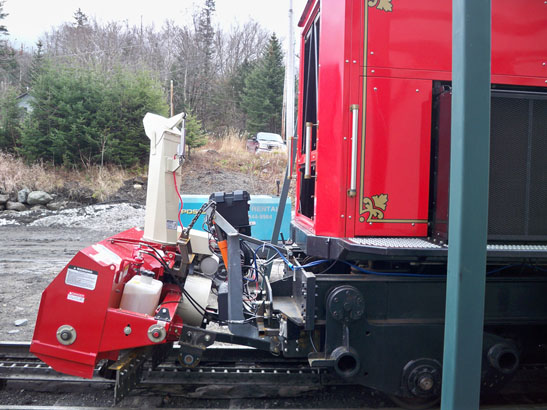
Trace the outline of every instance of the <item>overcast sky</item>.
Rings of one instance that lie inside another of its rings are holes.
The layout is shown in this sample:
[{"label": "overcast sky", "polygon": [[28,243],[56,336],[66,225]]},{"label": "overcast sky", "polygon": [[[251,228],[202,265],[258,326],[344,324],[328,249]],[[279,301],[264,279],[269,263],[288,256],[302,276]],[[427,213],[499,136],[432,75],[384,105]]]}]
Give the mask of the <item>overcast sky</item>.
[{"label": "overcast sky", "polygon": [[[128,21],[130,25],[140,25],[141,19],[144,25],[154,24],[158,29],[167,18],[178,22],[182,25],[191,21],[191,13],[194,8],[200,9],[205,0],[18,0],[5,0],[4,11],[9,14],[5,19],[3,23],[8,27],[11,42],[17,46],[22,43],[27,47],[33,47],[40,36],[45,32],[65,22],[73,22],[73,14],[79,7],[86,15],[96,17],[99,22],[117,21]],[[227,29],[235,22],[245,22],[252,18],[283,39],[288,36],[288,14],[289,0],[216,0],[216,12],[214,23]],[[293,0],[295,25],[297,23],[307,0]]]}]

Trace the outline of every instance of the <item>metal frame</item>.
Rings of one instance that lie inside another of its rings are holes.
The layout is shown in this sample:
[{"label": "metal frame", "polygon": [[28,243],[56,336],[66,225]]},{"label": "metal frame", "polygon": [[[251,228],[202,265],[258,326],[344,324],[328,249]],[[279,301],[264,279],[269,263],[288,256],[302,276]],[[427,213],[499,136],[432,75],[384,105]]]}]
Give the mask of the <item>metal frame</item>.
[{"label": "metal frame", "polygon": [[485,294],[485,278],[488,213],[488,196],[489,176],[491,80],[491,0],[475,1],[453,0],[453,19],[452,76],[453,82],[451,144],[450,199],[449,240],[443,368],[442,408],[448,410],[462,409],[469,410],[478,409],[480,396]]}]

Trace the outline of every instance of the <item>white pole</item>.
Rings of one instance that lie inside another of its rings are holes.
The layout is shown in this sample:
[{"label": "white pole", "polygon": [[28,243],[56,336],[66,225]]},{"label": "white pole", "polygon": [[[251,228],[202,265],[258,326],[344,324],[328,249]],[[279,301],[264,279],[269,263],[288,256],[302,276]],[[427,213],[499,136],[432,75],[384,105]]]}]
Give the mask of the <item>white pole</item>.
[{"label": "white pole", "polygon": [[295,77],[294,73],[295,65],[295,52],[294,35],[293,0],[289,0],[289,43],[287,55],[286,76],[287,86],[286,121],[285,131],[288,151],[288,172],[289,178],[292,174],[293,168],[292,153],[293,149],[292,148],[294,133],[295,83]]}]

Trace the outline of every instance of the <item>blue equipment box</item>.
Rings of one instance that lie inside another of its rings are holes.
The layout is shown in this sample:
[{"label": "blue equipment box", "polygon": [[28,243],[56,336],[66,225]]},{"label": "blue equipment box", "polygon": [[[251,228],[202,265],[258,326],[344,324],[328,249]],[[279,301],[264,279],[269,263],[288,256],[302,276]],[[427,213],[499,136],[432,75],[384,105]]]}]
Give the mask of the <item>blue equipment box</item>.
[{"label": "blue equipment box", "polygon": [[[271,240],[280,198],[266,195],[251,195],[249,214],[249,220],[251,227],[251,235],[257,239],[269,241]],[[181,215],[181,220],[184,226],[188,226],[201,206],[209,200],[209,195],[182,195],[183,203],[183,209]],[[281,233],[286,240],[290,237],[291,203],[291,199],[287,198],[281,226],[279,240],[281,240]],[[205,220],[205,216],[201,214],[193,229],[203,230],[203,224]]]}]

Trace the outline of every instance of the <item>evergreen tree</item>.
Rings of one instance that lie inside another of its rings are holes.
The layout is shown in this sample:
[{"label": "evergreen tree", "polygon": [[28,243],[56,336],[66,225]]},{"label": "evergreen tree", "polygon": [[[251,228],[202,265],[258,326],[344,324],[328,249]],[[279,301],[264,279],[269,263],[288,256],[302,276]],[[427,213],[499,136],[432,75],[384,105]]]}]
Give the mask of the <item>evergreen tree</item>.
[{"label": "evergreen tree", "polygon": [[190,157],[191,149],[201,147],[207,143],[207,139],[205,134],[203,131],[201,121],[196,118],[192,113],[188,113],[186,118],[185,125],[185,141],[188,148],[188,157]]},{"label": "evergreen tree", "polygon": [[213,90],[211,90],[211,110],[212,118],[209,123],[216,132],[223,135],[236,131],[240,134],[245,128],[246,116],[242,109],[242,96],[245,85],[245,80],[254,67],[256,62],[244,59],[244,61],[234,68],[233,72],[225,75],[217,81]]},{"label": "evergreen tree", "polygon": [[[6,16],[7,18],[8,14],[4,12],[3,8],[5,3],[5,0],[0,0],[0,21],[2,21]],[[0,35],[6,35],[8,34],[8,30],[6,26],[2,24],[1,26],[0,24]]]},{"label": "evergreen tree", "polygon": [[[17,68],[18,66],[15,57],[15,52],[6,38],[8,34],[8,30],[6,26],[2,24],[0,27],[0,72],[5,82],[14,84],[18,81]],[[0,22],[9,15],[3,11],[5,0],[0,0]]]},{"label": "evergreen tree", "polygon": [[85,165],[111,163],[130,166],[147,159],[149,142],[144,133],[141,120],[148,111],[167,116],[167,106],[160,86],[144,73],[134,74],[119,69],[113,74],[108,75],[103,72],[90,69],[75,68],[48,63],[43,65],[42,72],[37,78],[30,93],[35,98],[31,103],[33,110],[24,123],[20,151],[29,161],[41,158],[56,164],[73,165]]},{"label": "evergreen tree", "polygon": [[199,52],[199,61],[198,84],[200,84],[200,97],[195,107],[191,107],[206,124],[210,119],[210,115],[209,111],[210,107],[209,101],[211,96],[212,87],[214,79],[213,65],[214,47],[214,40],[215,32],[212,23],[212,17],[215,11],[215,0],[205,0],[205,5],[202,9],[198,18],[195,37],[197,48]]},{"label": "evergreen tree", "polygon": [[[14,151],[19,141],[20,133],[20,122],[24,111],[19,107],[17,98],[18,94],[17,90],[13,87],[8,85],[3,91],[3,95],[0,96],[0,149],[10,151]],[[18,65],[15,56],[15,52],[6,38],[9,34],[6,25],[0,24],[0,75],[6,84],[16,84],[18,80],[16,73]],[[4,20],[8,15],[4,10],[5,0],[0,0],[0,21]]]},{"label": "evergreen tree", "polygon": [[101,136],[101,142],[107,140],[107,156],[108,162],[113,162],[124,165],[131,165],[141,162],[147,163],[150,143],[144,132],[142,120],[148,111],[168,117],[168,107],[160,84],[151,78],[150,74],[145,72],[135,73],[130,73],[118,68],[115,73],[106,83],[105,98],[100,111],[104,117],[108,119],[105,123],[105,130]]},{"label": "evergreen tree", "polygon": [[198,19],[198,23],[196,32],[198,45],[203,54],[203,73],[206,75],[211,73],[211,66],[214,53],[214,47],[213,45],[215,32],[212,25],[212,16],[216,9],[215,0],[205,0],[205,5],[200,14]]},{"label": "evergreen tree", "polygon": [[0,99],[0,150],[14,152],[19,142],[21,130],[21,122],[23,115],[23,109],[18,106],[17,92],[15,88],[9,87],[4,93]]},{"label": "evergreen tree", "polygon": [[230,79],[230,84],[233,90],[234,103],[236,104],[238,108],[241,108],[242,106],[243,95],[245,87],[245,82],[250,73],[253,71],[257,64],[257,61],[250,61],[246,59],[236,68],[235,72]]},{"label": "evergreen tree", "polygon": [[38,40],[36,44],[36,51],[33,53],[31,62],[26,75],[22,84],[26,90],[29,90],[40,74],[42,65],[45,57],[44,55],[43,44],[41,40]]},{"label": "evergreen tree", "polygon": [[88,18],[86,14],[80,9],[82,8],[78,8],[76,12],[75,12],[73,16],[75,21],[74,26],[77,27],[83,27],[88,25]]},{"label": "evergreen tree", "polygon": [[270,38],[265,54],[246,78],[242,98],[242,107],[247,116],[247,124],[246,128],[249,133],[254,134],[261,131],[279,133],[281,129],[281,122],[283,98],[284,78],[284,74],[283,57],[280,43],[274,33]]}]

